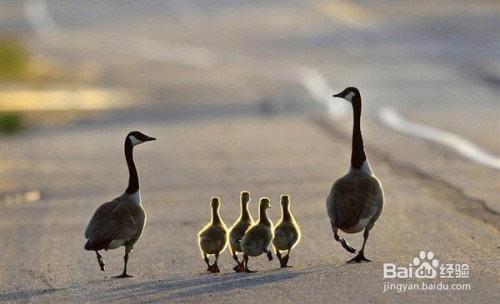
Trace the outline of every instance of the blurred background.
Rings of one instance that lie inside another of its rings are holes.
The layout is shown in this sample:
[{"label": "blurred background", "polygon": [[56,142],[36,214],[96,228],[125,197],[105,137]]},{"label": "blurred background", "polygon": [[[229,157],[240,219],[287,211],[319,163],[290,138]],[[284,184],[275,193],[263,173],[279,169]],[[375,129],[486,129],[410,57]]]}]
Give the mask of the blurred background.
[{"label": "blurred background", "polygon": [[[374,160],[376,173],[387,181],[388,200],[401,206],[391,212],[414,212],[422,219],[437,213],[415,207],[423,201],[438,207],[443,200],[455,203],[458,210],[498,227],[500,172],[500,1],[489,0],[395,1],[203,0],[139,1],[0,0],[0,194],[2,249],[12,246],[6,254],[30,262],[18,275],[20,264],[0,263],[6,278],[15,274],[20,287],[34,280],[44,287],[44,276],[30,273],[31,269],[51,270],[55,281],[85,269],[90,276],[99,276],[92,256],[81,251],[83,230],[95,207],[125,190],[127,175],[122,153],[124,136],[135,128],[160,140],[137,149],[137,161],[147,210],[151,211],[143,246],[160,246],[156,238],[169,237],[170,244],[192,238],[194,242],[184,249],[172,248],[171,255],[189,257],[183,267],[150,252],[151,264],[142,270],[146,274],[193,270],[188,261],[198,259],[193,235],[208,219],[208,196],[219,194],[232,203],[227,205],[228,223],[237,216],[239,190],[249,190],[259,195],[270,195],[276,207],[280,193],[291,192],[293,200],[310,203],[315,208],[298,207],[298,219],[310,222],[309,229],[320,223],[329,232],[323,203],[331,183],[348,169],[352,112],[346,104],[330,97],[348,86],[358,86],[363,97],[363,130],[370,159]],[[316,237],[312,229],[304,232],[312,247],[331,239],[330,235]],[[52,255],[37,259],[41,248],[51,248]],[[405,203],[428,193],[434,195],[415,204]],[[168,234],[180,226],[187,231],[176,236]],[[413,220],[411,216],[394,217],[404,223]],[[115,253],[115,267],[121,263],[121,253]],[[74,251],[74,257],[63,255],[68,248]],[[279,207],[272,210],[274,219],[279,217]],[[421,250],[429,245],[429,239],[422,240]],[[325,120],[334,125],[325,132]],[[399,254],[413,255],[413,248]],[[397,175],[398,170],[413,172]]]},{"label": "blurred background", "polygon": [[[491,156],[486,162],[499,169],[500,132],[498,94],[500,86],[500,3],[496,1],[256,1],[62,1],[0,1],[0,136],[41,136],[48,130],[68,130],[68,126],[105,128],[111,124],[151,121],[169,122],[263,115],[306,115],[328,111],[338,120],[348,113],[345,105],[331,101],[330,95],[350,85],[358,86],[366,98],[364,108],[368,120],[384,128],[380,132],[390,134],[399,131],[384,118],[384,110],[396,111],[411,121],[450,132],[476,145]],[[390,151],[390,146],[379,138],[375,143]]]}]

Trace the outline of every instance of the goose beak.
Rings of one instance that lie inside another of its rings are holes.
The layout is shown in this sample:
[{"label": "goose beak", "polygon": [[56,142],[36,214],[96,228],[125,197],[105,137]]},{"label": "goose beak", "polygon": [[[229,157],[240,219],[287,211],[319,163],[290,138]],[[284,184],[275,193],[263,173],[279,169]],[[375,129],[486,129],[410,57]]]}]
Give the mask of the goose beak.
[{"label": "goose beak", "polygon": [[336,97],[341,98],[343,97],[339,95],[341,94],[339,93],[335,94],[331,97]]},{"label": "goose beak", "polygon": [[143,141],[155,141],[156,139],[157,138],[147,136],[147,138]]}]

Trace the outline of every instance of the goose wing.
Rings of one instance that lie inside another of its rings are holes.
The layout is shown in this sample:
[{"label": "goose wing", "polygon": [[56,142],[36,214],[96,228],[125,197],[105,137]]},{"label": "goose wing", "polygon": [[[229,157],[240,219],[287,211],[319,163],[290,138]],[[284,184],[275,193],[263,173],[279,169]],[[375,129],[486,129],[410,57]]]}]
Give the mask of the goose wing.
[{"label": "goose wing", "polygon": [[114,240],[119,240],[130,241],[138,238],[142,232],[145,221],[145,212],[141,206],[131,201],[119,199],[116,199],[112,201],[104,204],[97,209],[89,224],[85,233],[85,237],[93,244],[106,244]]},{"label": "goose wing", "polygon": [[375,177],[366,175],[347,175],[336,182],[333,186],[327,201],[327,207],[329,216],[336,227],[343,229],[355,226],[361,219],[371,218],[376,215],[380,214],[383,202],[382,191],[379,181]]}]

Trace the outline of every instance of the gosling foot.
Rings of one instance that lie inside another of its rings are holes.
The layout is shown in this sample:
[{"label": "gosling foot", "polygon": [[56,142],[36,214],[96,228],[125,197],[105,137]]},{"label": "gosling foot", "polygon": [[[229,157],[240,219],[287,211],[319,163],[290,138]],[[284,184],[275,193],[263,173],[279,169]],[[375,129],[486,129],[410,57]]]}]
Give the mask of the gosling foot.
[{"label": "gosling foot", "polygon": [[364,252],[362,250],[361,252],[360,252],[353,258],[347,262],[349,264],[365,262],[370,262],[372,261],[368,259],[364,256]]},{"label": "gosling foot", "polygon": [[209,266],[208,271],[212,273],[220,273],[220,270],[217,264],[212,264],[214,265]]},{"label": "gosling foot", "polygon": [[284,268],[291,267],[293,266],[288,266],[289,255],[287,254],[286,256],[282,257],[281,261],[280,262],[281,268]]},{"label": "gosling foot", "polygon": [[238,263],[233,269],[234,271],[238,273],[240,272],[244,272],[245,270],[243,263]]}]

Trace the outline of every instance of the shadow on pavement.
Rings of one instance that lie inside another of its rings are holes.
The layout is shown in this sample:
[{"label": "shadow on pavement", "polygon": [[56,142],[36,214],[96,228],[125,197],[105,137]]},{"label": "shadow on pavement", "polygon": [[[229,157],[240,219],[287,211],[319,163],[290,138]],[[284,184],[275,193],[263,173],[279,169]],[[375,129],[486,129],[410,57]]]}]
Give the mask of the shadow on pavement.
[{"label": "shadow on pavement", "polygon": [[275,273],[257,274],[252,275],[244,274],[226,274],[217,276],[211,275],[207,275],[197,278],[182,280],[162,280],[139,283],[122,286],[109,290],[101,297],[95,298],[95,300],[116,301],[127,299],[139,303],[145,303],[162,302],[170,300],[179,299],[213,293],[218,293],[227,292],[236,289],[243,289],[272,283],[280,281],[293,279],[304,274],[304,272],[273,272]]}]

